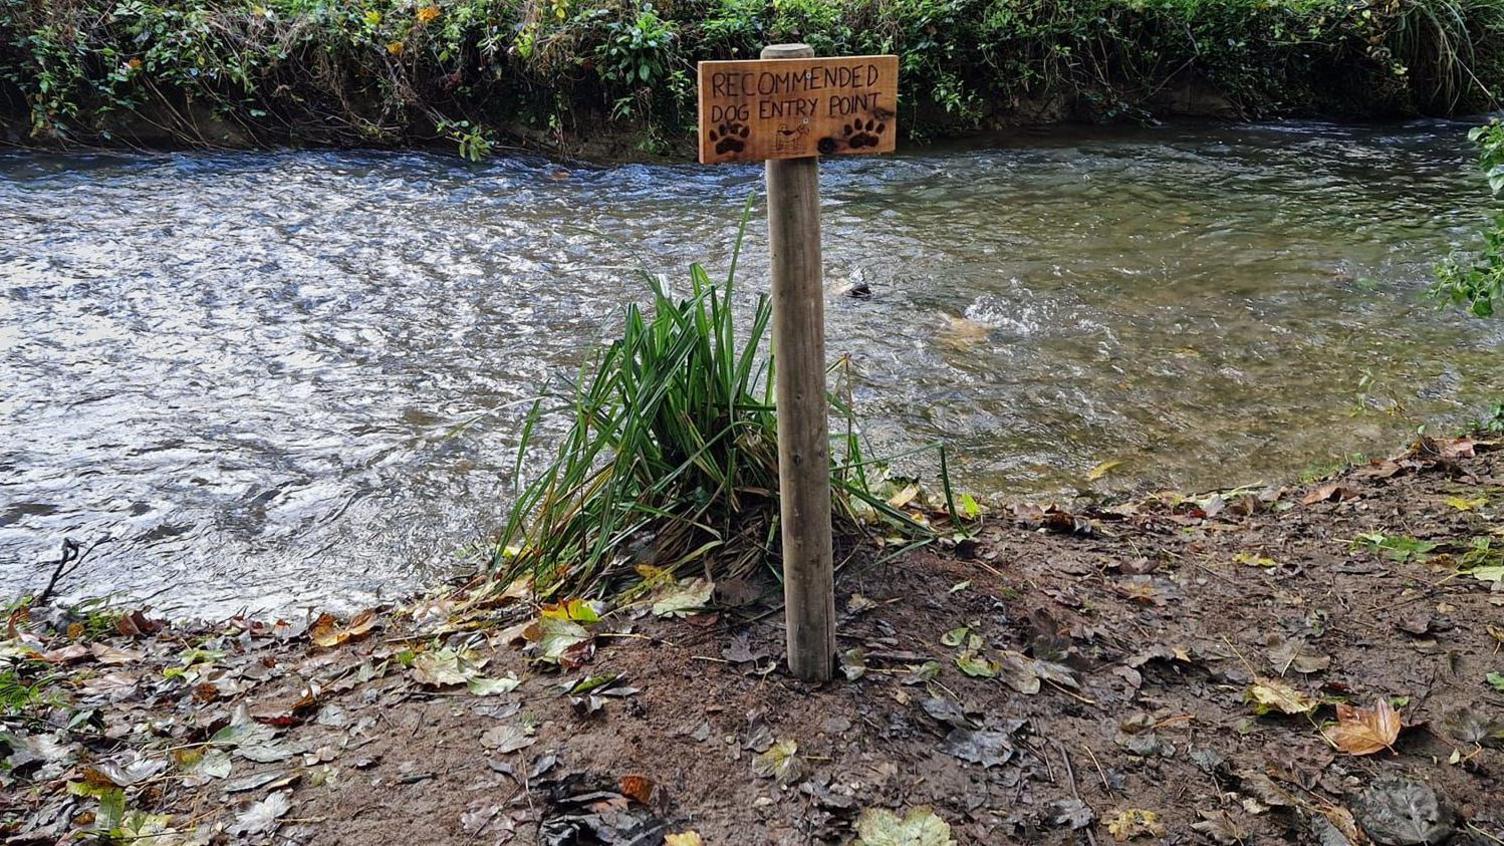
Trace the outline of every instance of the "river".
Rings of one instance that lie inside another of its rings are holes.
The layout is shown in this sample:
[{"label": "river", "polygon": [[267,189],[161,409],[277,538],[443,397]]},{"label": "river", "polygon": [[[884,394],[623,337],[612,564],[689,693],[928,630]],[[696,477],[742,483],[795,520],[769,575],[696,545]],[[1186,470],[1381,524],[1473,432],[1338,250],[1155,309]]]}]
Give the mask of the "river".
[{"label": "river", "polygon": [[[524,402],[610,337],[625,302],[646,299],[643,270],[679,283],[691,260],[724,269],[742,202],[761,185],[758,167],[592,166],[513,157],[477,165],[428,153],[286,152],[0,156],[0,595],[39,589],[64,537],[102,542],[64,589],[71,596],[110,594],[188,617],[352,607],[403,594],[449,572],[502,519]],[[855,400],[878,453],[944,438],[961,487],[1002,500],[1280,481],[1346,454],[1389,450],[1419,424],[1456,425],[1504,393],[1504,321],[1473,321],[1422,300],[1433,262],[1478,226],[1486,189],[1473,171],[1463,123],[1374,127],[1292,124],[1047,133],[888,157],[834,161],[824,167],[829,353],[850,356],[861,377]],[[765,286],[765,238],[754,225],[742,276],[745,295]],[[864,301],[834,290],[858,281],[873,291]],[[1112,473],[1089,483],[1090,468],[1112,460]]]}]

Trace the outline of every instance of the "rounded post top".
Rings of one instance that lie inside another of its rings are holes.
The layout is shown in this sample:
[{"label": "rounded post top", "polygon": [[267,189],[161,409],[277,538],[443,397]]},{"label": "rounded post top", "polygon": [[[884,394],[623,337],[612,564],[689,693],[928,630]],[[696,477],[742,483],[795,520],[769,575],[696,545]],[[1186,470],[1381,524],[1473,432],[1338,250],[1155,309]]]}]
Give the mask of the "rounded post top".
[{"label": "rounded post top", "polygon": [[814,58],[816,54],[813,48],[807,44],[799,43],[766,45],[761,52],[761,59],[767,59]]}]

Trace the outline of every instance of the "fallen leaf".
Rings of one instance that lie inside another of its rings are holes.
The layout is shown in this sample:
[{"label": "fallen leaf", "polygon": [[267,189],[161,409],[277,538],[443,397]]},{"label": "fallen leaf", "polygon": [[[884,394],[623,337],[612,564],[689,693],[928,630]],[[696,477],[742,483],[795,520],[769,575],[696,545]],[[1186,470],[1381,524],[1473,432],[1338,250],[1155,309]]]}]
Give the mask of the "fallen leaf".
[{"label": "fallen leaf", "polygon": [[1323,730],[1323,735],[1341,751],[1356,756],[1373,754],[1385,749],[1392,751],[1402,726],[1400,717],[1386,698],[1379,697],[1372,709],[1355,707],[1345,703],[1337,704],[1337,723]]},{"label": "fallen leaf", "polygon": [[794,740],[787,739],[775,743],[753,760],[753,770],[756,775],[766,778],[773,778],[779,786],[788,786],[795,784],[804,778],[805,772],[804,762],[798,755],[798,746]]},{"label": "fallen leaf", "polygon": [[1265,556],[1247,552],[1240,552],[1233,555],[1233,560],[1237,563],[1264,568],[1274,568],[1280,565],[1275,559]]},{"label": "fallen leaf", "polygon": [[694,830],[688,830],[678,833],[671,833],[665,836],[664,846],[704,846],[704,842],[700,835]]},{"label": "fallen leaf", "polygon": [[1097,481],[1109,474],[1111,471],[1123,462],[1119,459],[1104,461],[1096,465],[1088,472],[1086,477],[1088,481]]},{"label": "fallen leaf", "polygon": [[1116,841],[1122,842],[1141,837],[1165,837],[1168,829],[1159,819],[1159,815],[1153,811],[1131,808],[1120,811],[1113,820],[1106,822],[1109,832]]},{"label": "fallen leaf", "polygon": [[233,835],[250,835],[264,833],[275,829],[279,824],[280,818],[286,815],[291,807],[290,796],[292,791],[281,791],[270,794],[263,800],[253,803],[238,815],[229,828],[229,833]]},{"label": "fallen leaf", "polygon": [[871,808],[865,810],[857,820],[855,846],[954,846],[949,824],[937,816],[927,807],[918,807],[911,810],[902,818],[887,809]]},{"label": "fallen leaf", "polygon": [[655,785],[653,781],[643,775],[627,775],[619,779],[619,788],[621,793],[643,805],[650,805],[655,789]]},{"label": "fallen leaf", "polygon": [[1011,731],[981,730],[973,730],[962,728],[953,728],[939,747],[942,751],[961,760],[979,764],[986,768],[1000,766],[1008,762],[1013,756],[1015,751],[1011,741]]},{"label": "fallen leaf", "polygon": [[483,747],[505,754],[509,754],[530,746],[535,742],[535,738],[528,736],[524,730],[513,725],[503,724],[487,730],[481,737],[481,743]]},{"label": "fallen leaf", "polygon": [[1353,488],[1339,482],[1333,482],[1319,486],[1308,493],[1302,500],[1302,504],[1309,506],[1323,501],[1342,501],[1357,498],[1358,492]]},{"label": "fallen leaf", "polygon": [[1445,842],[1453,832],[1452,813],[1441,804],[1433,790],[1427,784],[1399,777],[1390,777],[1377,782],[1357,798],[1353,805],[1355,817],[1365,833],[1376,842],[1382,844],[1437,844]]},{"label": "fallen leaf", "polygon": [[102,643],[97,642],[90,645],[89,650],[96,660],[103,664],[117,665],[136,662],[144,659],[146,653],[138,651],[121,649]]},{"label": "fallen leaf", "polygon": [[1244,696],[1252,704],[1254,713],[1261,715],[1274,711],[1292,715],[1309,713],[1317,707],[1318,702],[1285,682],[1278,679],[1256,677]]},{"label": "fallen leaf", "polygon": [[1486,505],[1488,501],[1486,497],[1475,497],[1449,496],[1444,499],[1445,504],[1457,510],[1466,512],[1478,510]]},{"label": "fallen leaf", "polygon": [[368,610],[359,614],[346,625],[341,626],[333,615],[326,613],[321,614],[309,628],[309,638],[315,645],[325,648],[333,648],[352,640],[356,640],[367,636],[375,626],[376,616],[374,611]]},{"label": "fallen leaf", "polygon": [[696,577],[680,582],[678,586],[660,597],[652,606],[652,613],[657,616],[668,617],[684,617],[698,612],[710,606],[715,584],[702,577]]},{"label": "fallen leaf", "polygon": [[1464,705],[1457,709],[1447,713],[1442,722],[1442,726],[1453,740],[1462,743],[1468,743],[1497,748],[1504,747],[1504,719],[1487,715],[1470,706]]}]

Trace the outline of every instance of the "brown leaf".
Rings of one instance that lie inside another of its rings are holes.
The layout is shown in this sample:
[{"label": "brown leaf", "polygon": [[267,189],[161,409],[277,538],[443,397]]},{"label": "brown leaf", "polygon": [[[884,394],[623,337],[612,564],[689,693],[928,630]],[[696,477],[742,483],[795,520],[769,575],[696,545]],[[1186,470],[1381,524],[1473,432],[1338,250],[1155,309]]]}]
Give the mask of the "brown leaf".
[{"label": "brown leaf", "polygon": [[1308,493],[1302,500],[1303,505],[1311,505],[1326,501],[1341,501],[1353,499],[1359,497],[1356,489],[1338,482],[1333,482],[1319,486]]},{"label": "brown leaf", "polygon": [[348,625],[341,627],[331,614],[322,613],[309,628],[310,639],[319,647],[332,648],[343,644],[348,641],[361,638],[370,633],[375,624],[375,611],[368,610],[354,617]]},{"label": "brown leaf", "polygon": [[1388,748],[1393,752],[1393,747],[1402,727],[1400,716],[1385,698],[1380,697],[1372,709],[1355,707],[1344,703],[1337,704],[1337,723],[1324,729],[1323,733],[1339,750],[1355,756],[1369,755]]},{"label": "brown leaf", "polygon": [[621,793],[643,805],[650,805],[656,786],[651,779],[641,775],[627,775],[619,778],[619,788]]}]

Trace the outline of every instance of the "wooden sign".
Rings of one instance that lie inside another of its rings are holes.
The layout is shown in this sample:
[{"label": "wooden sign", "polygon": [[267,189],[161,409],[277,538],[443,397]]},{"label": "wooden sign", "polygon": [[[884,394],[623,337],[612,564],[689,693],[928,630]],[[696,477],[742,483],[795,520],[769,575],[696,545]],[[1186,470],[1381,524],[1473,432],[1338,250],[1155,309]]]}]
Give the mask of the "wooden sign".
[{"label": "wooden sign", "polygon": [[705,164],[846,154],[887,153],[895,149],[898,66],[896,55],[846,57],[773,59],[700,62],[698,67],[700,162]]}]

